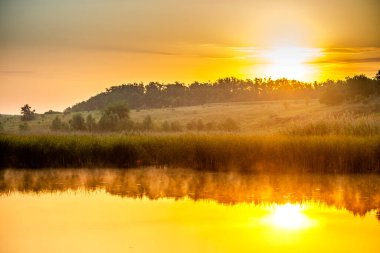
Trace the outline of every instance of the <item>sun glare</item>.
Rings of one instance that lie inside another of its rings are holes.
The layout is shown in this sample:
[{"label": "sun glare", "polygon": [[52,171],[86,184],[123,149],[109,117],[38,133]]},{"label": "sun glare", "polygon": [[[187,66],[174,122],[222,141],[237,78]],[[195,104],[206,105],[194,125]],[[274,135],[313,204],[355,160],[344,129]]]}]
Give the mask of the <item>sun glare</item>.
[{"label": "sun glare", "polygon": [[312,222],[303,212],[303,207],[298,204],[292,204],[288,203],[284,205],[278,205],[274,206],[272,211],[270,215],[265,218],[265,222],[270,224],[270,225],[278,228],[287,229],[298,229],[305,228],[310,226]]},{"label": "sun glare", "polygon": [[295,79],[305,81],[311,81],[315,78],[316,72],[315,66],[314,66],[308,62],[314,60],[322,55],[321,50],[317,48],[309,48],[287,47],[277,47],[263,52],[262,56],[267,63],[263,71],[265,75],[274,78],[282,78]]}]

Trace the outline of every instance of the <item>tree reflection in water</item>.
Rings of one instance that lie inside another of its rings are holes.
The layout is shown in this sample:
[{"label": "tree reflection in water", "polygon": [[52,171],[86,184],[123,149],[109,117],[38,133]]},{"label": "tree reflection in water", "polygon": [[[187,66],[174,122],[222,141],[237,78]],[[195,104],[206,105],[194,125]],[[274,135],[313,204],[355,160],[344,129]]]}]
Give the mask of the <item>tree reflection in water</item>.
[{"label": "tree reflection in water", "polygon": [[376,211],[376,216],[380,221],[380,176],[371,174],[357,175],[331,175],[309,174],[252,174],[236,172],[202,172],[184,169],[161,169],[151,167],[147,168],[125,170],[121,169],[73,169],[17,170],[10,169],[0,171],[0,193],[5,194],[16,192],[28,192],[33,193],[78,190],[92,191],[101,188],[110,194],[133,198],[139,198],[146,197],[150,199],[167,198],[179,198],[188,197],[194,200],[205,199],[213,200],[223,204],[252,203],[258,204],[265,203],[281,204],[292,203],[300,203],[308,201],[320,202],[340,208],[344,208],[358,215],[364,215],[371,210]]}]

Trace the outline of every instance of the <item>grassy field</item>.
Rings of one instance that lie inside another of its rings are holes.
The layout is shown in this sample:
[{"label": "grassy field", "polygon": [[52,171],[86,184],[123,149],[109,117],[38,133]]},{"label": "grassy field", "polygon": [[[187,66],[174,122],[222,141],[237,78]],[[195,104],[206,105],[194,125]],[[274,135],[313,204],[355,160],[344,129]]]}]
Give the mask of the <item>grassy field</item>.
[{"label": "grassy field", "polygon": [[191,135],[187,134],[177,135],[164,135],[128,135],[114,136],[101,135],[0,135],[0,167],[37,168],[64,167],[116,167],[125,168],[151,165],[193,168],[203,170],[238,170],[259,172],[264,171],[307,171],[329,173],[380,172],[380,136],[361,137],[347,136],[290,136],[272,135],[268,136],[260,135],[205,134]]},{"label": "grassy field", "polygon": [[[133,121],[140,122],[149,114],[154,119],[156,126],[165,121],[178,122],[185,126],[187,122],[201,119],[206,123],[210,121],[220,121],[229,117],[239,123],[241,131],[235,133],[213,132],[160,133],[156,132],[133,133],[91,134],[87,132],[52,132],[49,128],[51,122],[57,115],[67,122],[71,119],[72,115],[55,114],[47,115],[38,115],[37,119],[28,122],[29,130],[20,134],[19,125],[22,123],[19,116],[1,116],[3,133],[0,137],[0,167],[37,168],[60,167],[115,167],[126,168],[150,165],[159,166],[187,167],[205,170],[283,171],[291,170],[334,173],[371,172],[380,172],[380,102],[349,104],[337,106],[323,106],[316,100],[310,101],[298,100],[296,101],[281,101],[221,104],[209,104],[201,106],[138,110],[133,110],[130,116]],[[90,113],[98,120],[101,115],[100,111],[82,112],[84,118]]]},{"label": "grassy field", "polygon": [[[239,123],[241,133],[266,134],[275,133],[296,125],[303,125],[308,124],[312,121],[323,120],[330,117],[348,113],[356,117],[356,115],[370,115],[372,122],[380,122],[380,101],[376,101],[366,104],[348,104],[336,106],[328,106],[320,104],[318,100],[289,100],[287,101],[273,101],[234,103],[212,104],[206,104],[202,106],[196,106],[172,108],[132,110],[130,114],[131,119],[136,122],[140,122],[149,114],[154,121],[155,125],[160,126],[164,121],[173,122],[178,122],[184,126],[190,121],[202,119],[204,123],[212,121],[219,122],[229,118]],[[50,133],[49,128],[53,119],[58,115],[64,122],[68,122],[72,118],[72,114],[65,115],[61,114],[52,114],[50,115],[38,115],[36,119],[28,122],[30,133]],[[21,121],[19,116],[0,115],[0,122],[5,133],[18,133]],[[90,112],[97,121],[101,115],[101,111],[93,111],[89,112],[81,112],[85,118]]]}]

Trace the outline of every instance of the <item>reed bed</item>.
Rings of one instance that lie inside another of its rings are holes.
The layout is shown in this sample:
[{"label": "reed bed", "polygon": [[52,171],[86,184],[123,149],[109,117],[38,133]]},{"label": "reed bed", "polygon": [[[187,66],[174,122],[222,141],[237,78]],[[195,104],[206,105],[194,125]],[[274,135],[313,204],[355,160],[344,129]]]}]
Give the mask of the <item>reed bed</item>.
[{"label": "reed bed", "polygon": [[115,136],[66,135],[0,135],[0,167],[5,168],[71,168],[88,167],[93,168],[108,167],[127,168],[151,165],[158,166],[181,167],[203,170],[233,170],[262,172],[267,171],[304,171],[334,173],[380,172],[380,136],[288,136],[282,135],[260,136],[234,135],[230,134],[221,135],[197,135],[186,134],[182,135],[147,135]]},{"label": "reed bed", "polygon": [[331,114],[319,119],[314,119],[308,120],[301,122],[294,122],[283,128],[281,132],[288,135],[298,135],[302,136],[319,135],[321,136],[326,135],[334,135],[357,136],[371,136],[380,135],[380,129],[379,120],[375,118],[373,114],[367,115],[356,115],[352,113],[344,113],[340,115],[335,115]]}]

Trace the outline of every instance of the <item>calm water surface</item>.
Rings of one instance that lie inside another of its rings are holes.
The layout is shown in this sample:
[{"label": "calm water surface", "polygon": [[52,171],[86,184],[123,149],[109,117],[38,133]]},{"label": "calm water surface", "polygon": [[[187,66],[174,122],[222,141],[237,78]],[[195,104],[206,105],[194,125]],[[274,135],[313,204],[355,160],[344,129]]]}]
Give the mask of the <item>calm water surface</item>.
[{"label": "calm water surface", "polygon": [[0,172],[0,252],[71,252],[286,252],[380,252],[380,176],[376,175],[255,174],[224,172],[214,173],[189,170],[144,168],[125,171],[112,169],[102,170],[67,169],[61,170],[5,170]]}]

